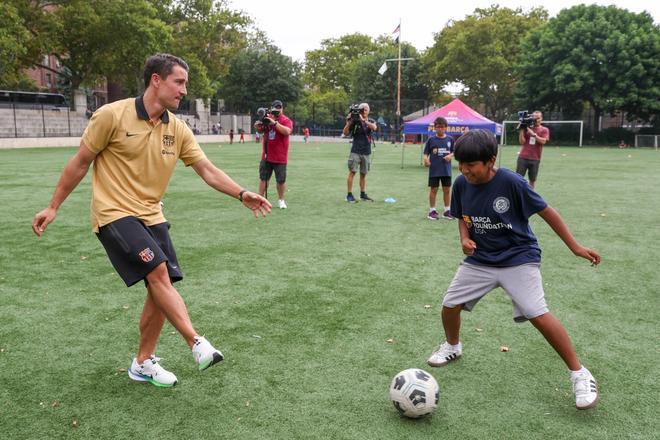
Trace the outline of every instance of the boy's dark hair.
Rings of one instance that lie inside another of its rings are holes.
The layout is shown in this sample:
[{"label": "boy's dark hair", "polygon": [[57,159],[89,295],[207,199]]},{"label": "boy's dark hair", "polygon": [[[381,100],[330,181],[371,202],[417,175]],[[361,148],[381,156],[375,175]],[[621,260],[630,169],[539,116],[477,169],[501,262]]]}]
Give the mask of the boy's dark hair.
[{"label": "boy's dark hair", "polygon": [[154,73],[158,74],[161,78],[166,79],[168,75],[172,72],[174,66],[178,65],[187,71],[189,71],[189,67],[186,62],[182,59],[173,55],[165,53],[158,53],[147,59],[144,69],[144,84],[146,89],[149,86],[151,77]]},{"label": "boy's dark hair", "polygon": [[434,120],[434,126],[437,125],[448,126],[447,120],[446,119],[442,117],[439,117]]},{"label": "boy's dark hair", "polygon": [[480,161],[487,162],[497,155],[498,149],[497,141],[494,135],[489,131],[481,129],[477,129],[468,131],[459,137],[454,146],[454,158],[459,162],[466,163]]}]

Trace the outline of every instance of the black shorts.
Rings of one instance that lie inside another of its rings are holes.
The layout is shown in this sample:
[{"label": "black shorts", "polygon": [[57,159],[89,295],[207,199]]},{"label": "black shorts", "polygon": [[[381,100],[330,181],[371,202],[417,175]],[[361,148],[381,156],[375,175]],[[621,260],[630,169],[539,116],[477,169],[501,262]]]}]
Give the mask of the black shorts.
[{"label": "black shorts", "polygon": [[429,187],[436,188],[440,186],[440,184],[444,187],[451,187],[451,176],[439,176],[437,177],[429,177],[428,181],[428,185]]},{"label": "black shorts", "polygon": [[517,165],[516,172],[520,175],[524,177],[527,170],[528,172],[528,177],[530,181],[536,181],[539,169],[540,164],[540,160],[531,160],[519,157],[517,161]]},{"label": "black shorts", "polygon": [[160,264],[166,261],[169,275],[172,282],[180,281],[183,277],[169,233],[170,226],[168,222],[151,226],[147,226],[140,220],[135,217],[129,216],[117,220],[101,227],[96,235],[102,243],[113,266],[125,283],[129,287],[142,280],[146,280],[146,276]]},{"label": "black shorts", "polygon": [[276,180],[277,184],[284,184],[286,181],[286,172],[287,164],[272,163],[262,160],[260,163],[259,170],[260,180],[267,181],[271,178],[273,171],[275,172]]}]

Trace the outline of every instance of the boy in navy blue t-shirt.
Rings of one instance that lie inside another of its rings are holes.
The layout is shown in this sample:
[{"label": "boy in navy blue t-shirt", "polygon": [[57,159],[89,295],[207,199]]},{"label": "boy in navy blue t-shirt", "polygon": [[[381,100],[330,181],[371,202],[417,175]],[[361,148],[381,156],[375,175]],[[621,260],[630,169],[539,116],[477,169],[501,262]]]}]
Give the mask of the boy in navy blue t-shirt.
[{"label": "boy in navy blue t-shirt", "polygon": [[592,408],[598,403],[597,383],[591,374],[579,361],[565,328],[549,311],[545,302],[540,270],[541,250],[528,222],[530,216],[537,214],[544,219],[575,255],[587,259],[594,265],[600,264],[600,255],[595,251],[584,247],[575,240],[560,215],[535,192],[521,176],[509,170],[496,168],[497,142],[492,134],[484,130],[475,130],[466,133],[457,140],[454,152],[461,174],[454,183],[451,204],[451,214],[459,220],[459,231],[463,253],[467,256],[456,272],[443,300],[442,319],[446,341],[437,348],[428,360],[430,366],[443,366],[462,355],[462,345],[459,339],[461,310],[471,311],[481,298],[495,288],[502,287],[512,299],[514,318],[518,323],[528,320],[538,329],[563,360],[569,368],[578,410]]},{"label": "boy in navy blue t-shirt", "polygon": [[439,186],[442,185],[443,193],[444,208],[442,217],[449,220],[453,219],[450,213],[450,209],[449,205],[450,199],[451,175],[451,160],[453,157],[453,139],[445,133],[447,126],[447,122],[445,118],[439,117],[434,120],[434,127],[436,131],[436,135],[427,140],[424,151],[424,165],[429,168],[429,173],[428,186],[430,187],[429,198],[429,210],[427,218],[431,220],[435,220],[439,219],[439,215],[436,209],[436,198]]}]

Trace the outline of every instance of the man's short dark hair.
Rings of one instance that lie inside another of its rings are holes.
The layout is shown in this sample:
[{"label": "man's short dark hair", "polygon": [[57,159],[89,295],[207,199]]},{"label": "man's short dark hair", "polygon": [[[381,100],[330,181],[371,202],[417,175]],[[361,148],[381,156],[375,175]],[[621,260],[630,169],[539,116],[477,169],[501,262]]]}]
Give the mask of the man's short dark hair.
[{"label": "man's short dark hair", "polygon": [[437,125],[448,126],[447,120],[443,117],[439,117],[434,120],[434,126]]},{"label": "man's short dark hair", "polygon": [[158,74],[162,79],[166,79],[168,75],[172,73],[174,66],[178,65],[187,71],[189,71],[189,67],[186,62],[182,59],[173,55],[165,53],[158,53],[147,59],[144,69],[144,80],[145,88],[149,87],[151,77],[154,73]]},{"label": "man's short dark hair", "polygon": [[489,131],[481,129],[477,129],[468,131],[459,137],[454,146],[454,158],[459,162],[466,163],[480,161],[487,162],[497,155],[498,149],[497,141],[494,135]]}]

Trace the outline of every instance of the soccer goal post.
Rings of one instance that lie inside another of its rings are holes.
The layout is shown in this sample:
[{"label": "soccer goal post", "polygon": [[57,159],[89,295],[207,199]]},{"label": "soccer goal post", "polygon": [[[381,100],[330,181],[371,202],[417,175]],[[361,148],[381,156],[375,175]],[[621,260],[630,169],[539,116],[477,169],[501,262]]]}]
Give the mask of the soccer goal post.
[{"label": "soccer goal post", "polygon": [[[583,120],[550,121],[546,121],[542,121],[542,125],[549,126],[551,133],[550,135],[551,143],[553,138],[552,129],[553,126],[568,125],[574,125],[579,127],[578,142],[578,146],[582,147],[583,143]],[[502,136],[501,145],[507,145],[507,125],[516,125],[520,122],[516,120],[514,121],[502,121]],[[516,145],[518,142],[517,131],[513,141]]]},{"label": "soccer goal post", "polygon": [[653,148],[657,150],[659,146],[660,140],[660,135],[636,134],[635,137],[635,141],[634,146],[637,148]]}]

